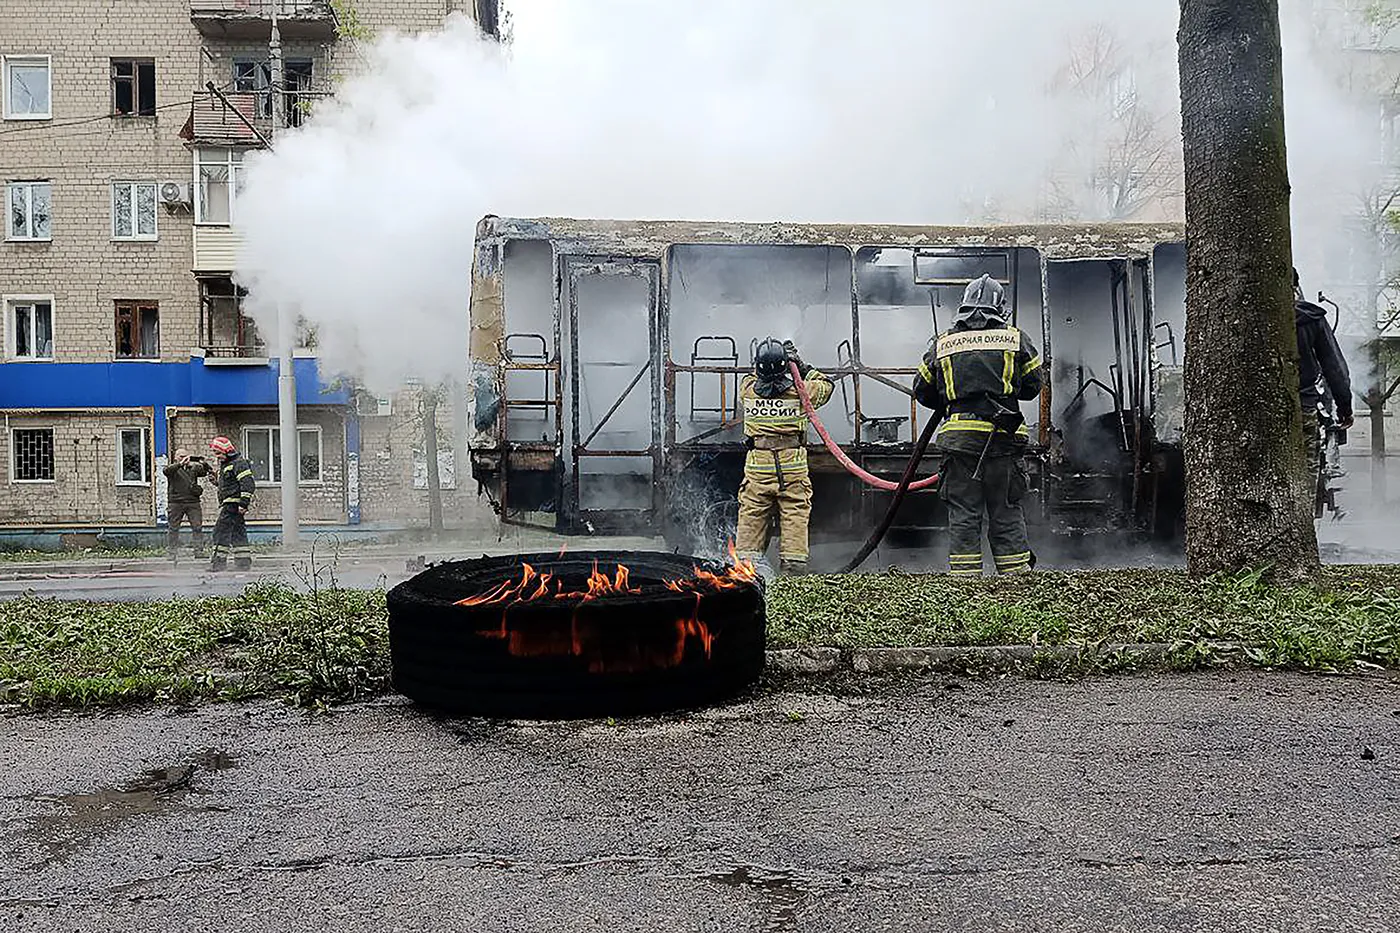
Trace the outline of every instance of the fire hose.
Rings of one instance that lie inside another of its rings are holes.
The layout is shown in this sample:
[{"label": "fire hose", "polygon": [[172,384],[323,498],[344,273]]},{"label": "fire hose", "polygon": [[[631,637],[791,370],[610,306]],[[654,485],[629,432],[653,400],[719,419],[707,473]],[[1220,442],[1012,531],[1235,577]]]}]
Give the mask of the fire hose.
[{"label": "fire hose", "polygon": [[822,439],[826,447],[848,472],[875,488],[894,492],[890,505],[883,519],[860,549],[839,572],[848,573],[859,567],[878,546],[889,529],[908,491],[930,488],[938,483],[940,476],[936,474],[914,482],[913,476],[933,436],[937,421],[930,417],[917,440],[914,451],[898,484],[874,476],[856,465],[832,439],[817,415],[796,364],[789,361],[795,387],[807,417]]}]

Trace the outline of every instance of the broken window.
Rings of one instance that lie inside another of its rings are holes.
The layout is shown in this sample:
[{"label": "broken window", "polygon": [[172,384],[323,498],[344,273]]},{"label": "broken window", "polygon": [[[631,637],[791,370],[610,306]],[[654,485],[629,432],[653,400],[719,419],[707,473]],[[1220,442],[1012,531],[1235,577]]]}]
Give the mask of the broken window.
[{"label": "broken window", "polygon": [[[234,92],[256,94],[257,115],[270,120],[273,116],[272,73],[271,64],[268,60],[234,60]],[[309,60],[288,59],[283,63],[285,108],[288,126],[299,126],[305,118],[309,102],[303,95],[311,90],[313,77],[313,62]]]},{"label": "broken window", "polygon": [[51,119],[51,64],[48,56],[16,57],[3,58],[3,78],[4,118],[11,120],[30,120]]},{"label": "broken window", "polygon": [[200,346],[206,350],[206,356],[221,357],[261,357],[266,351],[258,333],[255,322],[243,313],[243,301],[246,296],[246,290],[239,288],[227,277],[201,279]]},{"label": "broken window", "polygon": [[117,116],[153,116],[156,112],[155,96],[156,92],[155,63],[153,59],[113,59],[111,63],[113,113]]},{"label": "broken window", "polygon": [[51,184],[47,181],[13,182],[7,186],[8,215],[7,238],[13,240],[51,240]]},{"label": "broken window", "polygon": [[159,324],[158,303],[151,301],[117,301],[116,306],[115,329],[116,355],[118,359],[159,359]]},{"label": "broken window", "polygon": [[242,186],[242,150],[202,148],[197,151],[197,172],[196,223],[225,225],[231,224],[236,214],[236,197]]},{"label": "broken window", "polygon": [[54,432],[52,428],[14,429],[11,435],[11,475],[14,482],[52,482],[55,477]]},{"label": "broken window", "polygon": [[119,485],[149,485],[150,478],[148,448],[148,430],[142,426],[134,428],[122,428],[118,430],[118,472],[117,481]]},{"label": "broken window", "polygon": [[51,360],[53,356],[53,318],[51,301],[38,299],[13,299],[8,302],[8,315],[11,325],[12,342],[10,348],[12,358],[20,360]]},{"label": "broken window", "polygon": [[154,240],[158,238],[157,225],[157,185],[155,181],[145,182],[117,182],[112,185],[112,238],[116,240]]},{"label": "broken window", "polygon": [[[252,465],[255,482],[276,484],[282,481],[280,429],[276,427],[244,427],[243,432],[243,452]],[[321,428],[313,426],[299,426],[298,433],[299,484],[316,484],[322,482],[322,443]]]}]

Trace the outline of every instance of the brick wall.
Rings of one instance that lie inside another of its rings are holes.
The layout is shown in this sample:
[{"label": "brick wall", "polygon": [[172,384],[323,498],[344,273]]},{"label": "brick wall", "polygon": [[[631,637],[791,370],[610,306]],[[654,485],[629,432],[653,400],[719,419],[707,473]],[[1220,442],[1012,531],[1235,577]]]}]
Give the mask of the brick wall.
[{"label": "brick wall", "polygon": [[[361,455],[360,478],[361,517],[365,524],[392,524],[419,528],[428,526],[428,490],[414,487],[415,450],[423,451],[424,437],[421,391],[410,386],[393,397],[393,415],[386,417],[361,417]],[[442,489],[444,522],[447,527],[483,531],[493,526],[494,518],[485,501],[477,496],[475,481],[471,480],[469,463],[454,464],[455,489]],[[449,399],[439,404],[437,418],[440,450],[453,450],[453,402]]]},{"label": "brick wall", "polygon": [[114,300],[146,299],[160,302],[160,354],[165,359],[187,358],[197,333],[197,295],[191,275],[190,215],[157,207],[157,242],[112,242],[111,182],[119,180],[190,180],[191,159],[178,136],[189,108],[173,105],[151,117],[101,118],[112,110],[110,66],[113,57],[147,57],[156,59],[156,106],[163,108],[188,100],[196,78],[199,38],[190,21],[188,0],[124,0],[115,3],[77,2],[36,6],[16,3],[0,4],[0,54],[42,54],[52,56],[52,122],[3,122],[0,129],[10,130],[0,148],[0,180],[49,179],[52,183],[52,243],[0,242],[0,294],[50,294],[54,296],[54,354],[58,361],[106,361],[114,358]]},{"label": "brick wall", "polygon": [[[65,523],[150,525],[154,520],[153,486],[120,486],[117,481],[118,428],[145,427],[150,445],[151,411],[145,410],[62,413],[7,414],[0,436],[0,462],[4,471],[4,482],[0,497],[0,525],[25,526]],[[15,482],[11,448],[14,429],[52,429],[54,433],[54,478],[52,482]],[[155,472],[154,453],[148,447],[148,470]]]}]

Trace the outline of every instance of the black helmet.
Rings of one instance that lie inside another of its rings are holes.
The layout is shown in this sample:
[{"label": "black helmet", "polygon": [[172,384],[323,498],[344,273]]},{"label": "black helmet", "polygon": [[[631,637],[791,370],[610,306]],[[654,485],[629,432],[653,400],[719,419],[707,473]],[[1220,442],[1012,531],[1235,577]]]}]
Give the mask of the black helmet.
[{"label": "black helmet", "polygon": [[774,338],[770,337],[758,344],[754,356],[754,368],[757,379],[756,391],[761,397],[774,398],[787,391],[793,385],[789,368],[787,354],[781,342]]},{"label": "black helmet", "polygon": [[966,288],[962,301],[955,315],[955,324],[967,324],[974,327],[980,327],[988,325],[1004,326],[1005,320],[1004,305],[1005,301],[1004,288],[1000,282],[985,274],[979,278],[970,282]]}]

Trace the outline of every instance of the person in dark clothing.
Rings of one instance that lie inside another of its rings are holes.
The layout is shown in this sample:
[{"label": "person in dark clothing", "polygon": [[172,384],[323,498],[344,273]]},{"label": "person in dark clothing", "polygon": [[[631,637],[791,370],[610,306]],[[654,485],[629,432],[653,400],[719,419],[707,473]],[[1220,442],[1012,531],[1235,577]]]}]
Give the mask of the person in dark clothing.
[{"label": "person in dark clothing", "polygon": [[943,456],[941,490],[949,511],[950,572],[957,575],[981,574],[983,514],[987,515],[988,537],[998,573],[1026,571],[1035,566],[1020,502],[1029,488],[1020,460],[1028,440],[1018,402],[1038,397],[1042,384],[1041,360],[1033,343],[1021,332],[1007,323],[1002,284],[986,275],[968,284],[952,329],[935,340],[926,352],[913,385],[914,397],[942,422],[934,442]]},{"label": "person in dark clothing", "polygon": [[191,530],[191,541],[195,557],[200,558],[205,556],[203,543],[201,497],[203,490],[199,480],[212,472],[208,464],[202,457],[193,457],[183,447],[175,450],[174,461],[163,469],[168,485],[168,528],[167,551],[170,560],[176,560],[178,552],[180,525],[187,520]]},{"label": "person in dark clothing", "polygon": [[1298,374],[1305,446],[1310,464],[1316,467],[1321,456],[1318,408],[1328,409],[1328,396],[1333,404],[1338,427],[1345,429],[1354,424],[1353,402],[1348,367],[1322,307],[1305,300],[1296,269],[1293,269],[1293,280],[1295,295],[1295,321],[1299,354]]},{"label": "person in dark clothing", "polygon": [[219,516],[214,528],[211,571],[226,570],[228,557],[232,554],[236,569],[245,570],[251,568],[251,549],[248,542],[245,520],[246,514],[251,505],[256,485],[251,464],[242,457],[229,439],[221,436],[211,441],[210,448],[218,458],[218,471],[217,488],[220,507]]}]

